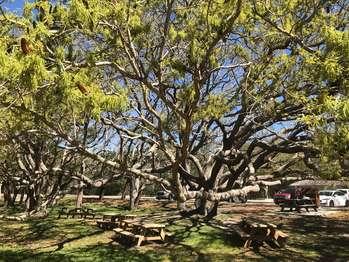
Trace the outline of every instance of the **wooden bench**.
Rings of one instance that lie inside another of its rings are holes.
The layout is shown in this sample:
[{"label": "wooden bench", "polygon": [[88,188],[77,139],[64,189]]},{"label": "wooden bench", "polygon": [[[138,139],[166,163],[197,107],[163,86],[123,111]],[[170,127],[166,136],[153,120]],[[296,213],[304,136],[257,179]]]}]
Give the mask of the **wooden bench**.
[{"label": "wooden bench", "polygon": [[110,230],[115,228],[119,226],[118,222],[112,221],[101,220],[97,220],[96,222],[98,227],[105,230]]},{"label": "wooden bench", "polygon": [[317,212],[318,206],[315,204],[306,204],[302,205],[298,205],[297,209],[295,210],[300,211],[301,207],[302,208],[306,209],[307,212],[309,212],[309,208],[315,209],[313,210],[316,212]]},{"label": "wooden bench", "polygon": [[121,228],[116,228],[112,230],[115,232],[115,239],[120,241],[125,240],[127,240],[127,244],[135,244],[138,246],[140,246],[144,238],[144,236],[127,231]]}]

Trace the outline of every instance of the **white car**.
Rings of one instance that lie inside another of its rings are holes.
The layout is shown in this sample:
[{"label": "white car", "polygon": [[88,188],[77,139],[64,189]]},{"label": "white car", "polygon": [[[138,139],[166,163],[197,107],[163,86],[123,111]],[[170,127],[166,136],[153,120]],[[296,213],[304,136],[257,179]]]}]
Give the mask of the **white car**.
[{"label": "white car", "polygon": [[333,207],[336,206],[344,206],[349,205],[349,201],[347,201],[346,192],[342,190],[321,190],[323,191],[319,191],[320,203],[321,205]]},{"label": "white car", "polygon": [[349,200],[349,189],[336,189],[338,190],[346,192],[345,193],[346,199]]}]

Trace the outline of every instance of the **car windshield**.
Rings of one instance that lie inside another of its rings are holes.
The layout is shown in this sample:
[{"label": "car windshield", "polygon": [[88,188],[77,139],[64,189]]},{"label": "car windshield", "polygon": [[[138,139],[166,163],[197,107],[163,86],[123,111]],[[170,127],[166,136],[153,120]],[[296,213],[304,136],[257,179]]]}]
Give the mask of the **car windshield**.
[{"label": "car windshield", "polygon": [[287,189],[283,189],[278,192],[279,193],[291,193],[292,189],[288,188]]},{"label": "car windshield", "polygon": [[321,191],[320,190],[319,195],[326,196],[330,196],[334,193],[333,192],[329,191]]}]

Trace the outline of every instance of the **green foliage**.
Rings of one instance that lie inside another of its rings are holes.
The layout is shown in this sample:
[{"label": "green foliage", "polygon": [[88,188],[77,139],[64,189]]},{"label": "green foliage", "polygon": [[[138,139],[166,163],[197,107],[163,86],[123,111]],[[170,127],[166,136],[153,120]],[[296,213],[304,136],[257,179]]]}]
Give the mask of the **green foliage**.
[{"label": "green foliage", "polygon": [[220,95],[209,95],[207,101],[204,105],[199,108],[194,117],[194,119],[212,119],[210,118],[220,119],[230,108],[228,104],[227,100],[224,96]]},{"label": "green foliage", "polygon": [[[163,121],[162,126],[170,137],[191,137],[194,133],[184,134],[196,123],[203,120],[222,119],[244,104],[247,114],[245,122],[267,117],[271,126],[274,121],[304,121],[316,135],[315,144],[328,159],[336,159],[348,150],[348,83],[349,35],[345,27],[347,18],[334,7],[341,1],[312,3],[294,0],[280,1],[184,1],[128,1],[72,0],[64,4],[60,2],[38,1],[25,3],[23,15],[19,17],[9,13],[0,21],[5,25],[0,30],[0,68],[1,102],[13,107],[8,118],[15,122],[32,121],[28,110],[45,116],[50,123],[64,122],[69,134],[74,124],[72,119],[80,123],[88,117],[98,121],[101,115],[124,111],[127,117],[134,117],[135,113],[129,105],[138,104],[147,118],[154,113],[145,106],[145,100],[156,101],[155,110]],[[20,44],[22,38],[26,39],[31,50],[27,55]],[[292,116],[287,110],[291,105],[298,106],[300,110]],[[145,132],[157,132],[154,127],[145,126]],[[146,88],[147,97],[142,97],[142,88]],[[333,11],[327,11],[327,5],[332,5]],[[129,123],[122,122],[126,128]],[[235,123],[226,123],[232,127]],[[160,137],[164,134],[154,134]],[[179,141],[170,141],[175,144]]]},{"label": "green foliage", "polygon": [[[19,35],[1,34],[0,55],[0,81],[6,83],[6,91],[1,99],[8,103],[15,101],[13,105],[24,106],[33,111],[43,112],[54,119],[59,112],[69,118],[70,111],[77,115],[87,112],[97,120],[101,112],[108,110],[125,110],[128,104],[127,89],[118,87],[118,83],[111,83],[115,91],[107,94],[101,89],[100,74],[95,68],[84,68],[80,70],[67,70],[66,65],[67,59],[75,59],[83,54],[77,49],[78,44],[84,45],[88,43],[87,39],[82,38],[75,43],[71,43],[71,37],[60,37],[61,41],[56,46],[56,40],[51,39],[52,33],[51,27],[59,22],[63,22],[72,18],[71,22],[77,21],[82,24],[93,21],[97,21],[104,10],[96,1],[89,1],[89,8],[85,7],[83,1],[72,1],[69,6],[58,5],[53,8],[48,1],[39,1],[25,4],[23,17],[15,19],[28,25],[25,29],[26,34],[19,30]],[[28,41],[29,54],[23,54],[20,43],[23,37]],[[84,83],[89,94],[83,94],[77,87],[78,82]],[[86,60],[93,65],[93,56],[86,54]],[[54,58],[47,59],[54,50]],[[12,30],[17,30],[16,24],[12,24]],[[92,8],[98,8],[93,13]]]}]

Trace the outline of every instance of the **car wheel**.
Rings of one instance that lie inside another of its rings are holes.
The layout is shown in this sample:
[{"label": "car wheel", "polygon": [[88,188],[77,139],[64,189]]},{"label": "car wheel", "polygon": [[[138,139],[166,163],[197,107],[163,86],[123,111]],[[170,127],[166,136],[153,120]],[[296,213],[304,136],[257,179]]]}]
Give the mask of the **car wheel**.
[{"label": "car wheel", "polygon": [[349,207],[349,200],[346,200],[345,206],[348,207]]},{"label": "car wheel", "polygon": [[334,202],[332,201],[330,201],[329,204],[330,207],[334,207]]}]

